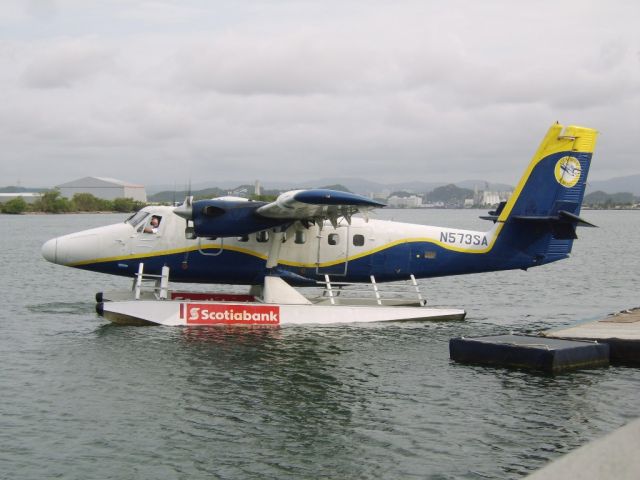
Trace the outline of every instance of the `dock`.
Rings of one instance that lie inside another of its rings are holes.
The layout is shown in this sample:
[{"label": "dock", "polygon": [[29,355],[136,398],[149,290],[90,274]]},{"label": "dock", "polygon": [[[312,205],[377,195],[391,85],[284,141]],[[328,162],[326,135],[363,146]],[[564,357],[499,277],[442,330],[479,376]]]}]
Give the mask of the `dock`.
[{"label": "dock", "polygon": [[568,340],[588,340],[608,344],[610,348],[610,361],[614,364],[640,365],[640,306],[632,309],[624,310],[610,315],[600,320],[584,323],[571,327],[552,330],[540,333],[545,337]]},{"label": "dock", "polygon": [[527,480],[561,480],[575,478],[586,480],[614,479],[619,480],[637,480],[640,470],[640,457],[636,454],[640,448],[640,419],[636,419],[615,431],[584,446],[552,462],[538,471],[526,477]]},{"label": "dock", "polygon": [[449,346],[451,359],[460,363],[477,364],[498,367],[518,368],[541,371],[552,374],[561,373],[582,368],[595,368],[609,365],[609,345],[588,341],[565,340],[535,336],[517,335],[504,335],[450,339]]}]

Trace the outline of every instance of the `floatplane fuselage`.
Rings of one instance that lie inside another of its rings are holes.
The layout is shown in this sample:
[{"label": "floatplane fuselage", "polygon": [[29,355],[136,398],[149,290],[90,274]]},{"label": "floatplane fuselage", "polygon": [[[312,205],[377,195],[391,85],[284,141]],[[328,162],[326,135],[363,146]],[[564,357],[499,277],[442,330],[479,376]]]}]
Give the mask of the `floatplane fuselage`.
[{"label": "floatplane fuselage", "polygon": [[[368,282],[372,275],[380,282],[406,279],[411,274],[419,278],[513,268],[528,268],[539,263],[535,256],[521,255],[516,250],[509,255],[491,255],[499,229],[498,224],[486,232],[452,229],[380,220],[370,220],[354,217],[350,225],[341,220],[335,229],[327,221],[321,230],[317,224],[306,228],[295,224],[284,229],[277,270],[291,284],[306,284],[327,274],[351,282]],[[44,257],[52,262],[98,272],[132,277],[137,273],[139,262],[144,262],[146,273],[159,274],[163,265],[170,268],[172,282],[208,283],[260,284],[267,271],[266,265],[272,236],[280,232],[264,231],[237,237],[211,239],[207,238],[185,239],[185,221],[173,213],[173,207],[148,206],[121,224],[105,226],[50,240],[43,248]],[[161,220],[157,233],[146,233],[145,229],[153,216]],[[464,262],[456,261],[456,257],[465,257]]]},{"label": "floatplane fuselage", "polygon": [[[484,232],[370,219],[367,212],[384,205],[359,195],[328,190],[301,190],[283,193],[273,202],[256,202],[230,197],[196,201],[188,199],[179,207],[147,206],[121,223],[63,236],[47,241],[42,248],[43,257],[54,263],[108,274],[135,277],[142,262],[146,273],[160,275],[164,267],[169,267],[171,282],[263,285],[266,278],[277,278],[289,285],[308,285],[329,276],[343,282],[369,282],[372,277],[379,282],[514,269],[526,269],[569,257],[578,225],[591,225],[578,217],[597,134],[593,129],[555,124],[550,128],[509,200],[485,218],[491,222]],[[353,217],[359,213],[366,218]]]}]

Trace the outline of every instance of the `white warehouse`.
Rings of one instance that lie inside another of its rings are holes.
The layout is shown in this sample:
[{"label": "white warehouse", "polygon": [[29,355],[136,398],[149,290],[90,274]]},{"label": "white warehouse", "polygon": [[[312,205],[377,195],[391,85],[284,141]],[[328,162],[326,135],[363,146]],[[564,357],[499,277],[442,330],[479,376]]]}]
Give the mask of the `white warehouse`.
[{"label": "white warehouse", "polygon": [[143,185],[130,184],[123,181],[111,178],[99,177],[86,177],[59,185],[56,188],[60,190],[61,196],[71,199],[76,193],[88,193],[100,199],[111,200],[118,198],[131,198],[137,201],[146,202],[147,198],[145,188]]}]

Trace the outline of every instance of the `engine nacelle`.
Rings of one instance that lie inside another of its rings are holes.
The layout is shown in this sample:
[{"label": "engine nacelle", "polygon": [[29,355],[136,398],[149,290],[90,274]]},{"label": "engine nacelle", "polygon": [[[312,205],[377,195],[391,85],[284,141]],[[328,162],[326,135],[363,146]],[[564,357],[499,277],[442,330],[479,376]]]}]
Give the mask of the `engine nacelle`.
[{"label": "engine nacelle", "polygon": [[255,210],[267,203],[263,202],[216,200],[200,200],[192,203],[191,218],[193,225],[191,235],[195,237],[230,237],[241,236],[286,224],[292,222],[289,220],[273,219],[260,216]]}]

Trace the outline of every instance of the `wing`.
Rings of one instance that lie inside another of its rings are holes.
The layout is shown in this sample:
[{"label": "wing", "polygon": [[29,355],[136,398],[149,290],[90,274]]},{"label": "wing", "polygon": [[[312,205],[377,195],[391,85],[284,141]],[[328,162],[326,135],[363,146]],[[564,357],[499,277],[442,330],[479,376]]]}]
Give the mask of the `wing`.
[{"label": "wing", "polygon": [[351,216],[359,212],[366,212],[376,208],[386,207],[386,205],[363,196],[351,193],[325,189],[311,189],[309,190],[298,190],[286,192],[278,196],[275,201],[257,208],[256,213],[262,217],[276,219],[299,220],[303,222],[320,222],[326,219],[330,220],[335,227],[339,218],[343,217],[350,223]]},{"label": "wing", "polygon": [[358,212],[365,212],[385,205],[362,196],[333,190],[317,189],[313,190],[300,190],[283,193],[273,202],[269,203],[248,201],[244,199],[232,198],[193,201],[188,197],[182,205],[174,209],[175,214],[187,220],[187,227],[185,231],[187,238],[206,237],[228,237],[245,235],[275,227],[280,227],[299,221],[307,226],[315,222],[321,227],[323,220],[328,219],[336,228],[340,217],[344,217],[349,223],[352,215]]}]

